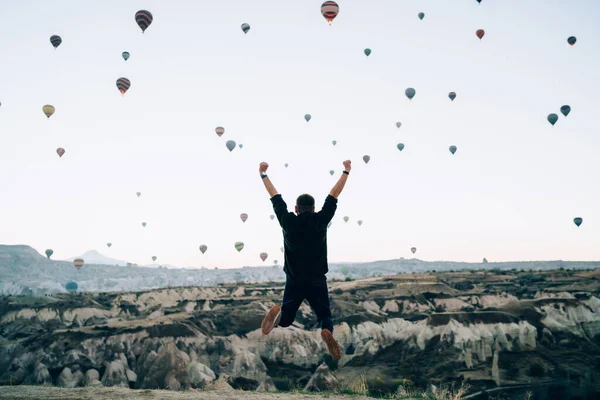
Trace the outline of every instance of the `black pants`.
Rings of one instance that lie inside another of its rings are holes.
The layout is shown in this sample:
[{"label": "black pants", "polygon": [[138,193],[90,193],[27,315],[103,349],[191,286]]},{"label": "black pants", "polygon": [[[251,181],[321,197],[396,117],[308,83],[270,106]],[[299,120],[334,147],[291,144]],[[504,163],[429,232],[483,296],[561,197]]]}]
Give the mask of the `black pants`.
[{"label": "black pants", "polygon": [[305,283],[294,282],[287,278],[284,292],[281,318],[278,326],[285,327],[290,326],[294,321],[297,311],[304,299],[306,299],[316,315],[321,329],[327,329],[333,332],[333,322],[331,313],[328,289],[326,277]]}]

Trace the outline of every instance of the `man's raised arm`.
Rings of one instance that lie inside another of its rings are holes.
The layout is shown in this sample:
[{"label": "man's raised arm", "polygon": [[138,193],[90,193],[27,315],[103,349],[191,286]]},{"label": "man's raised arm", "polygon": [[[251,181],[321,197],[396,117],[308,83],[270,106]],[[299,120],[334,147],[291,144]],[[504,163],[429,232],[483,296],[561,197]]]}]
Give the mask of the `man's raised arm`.
[{"label": "man's raised arm", "polygon": [[349,175],[349,173],[351,169],[351,160],[347,160],[343,162],[345,169],[341,176],[337,182],[331,190],[330,193],[331,196],[337,199],[343,190]]},{"label": "man's raised arm", "polygon": [[278,194],[278,193],[274,186],[266,174],[266,172],[269,166],[267,162],[261,162],[259,168],[259,172],[262,178],[265,187],[269,194],[271,198]]}]

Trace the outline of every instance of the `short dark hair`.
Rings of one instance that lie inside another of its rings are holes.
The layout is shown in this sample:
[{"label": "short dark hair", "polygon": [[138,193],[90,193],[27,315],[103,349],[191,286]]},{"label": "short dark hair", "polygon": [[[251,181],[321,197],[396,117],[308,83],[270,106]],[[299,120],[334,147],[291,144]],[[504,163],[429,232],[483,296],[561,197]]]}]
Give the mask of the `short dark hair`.
[{"label": "short dark hair", "polygon": [[296,205],[298,208],[298,213],[301,213],[309,211],[313,211],[313,209],[315,205],[315,201],[313,197],[311,195],[307,194],[302,194],[297,198]]}]

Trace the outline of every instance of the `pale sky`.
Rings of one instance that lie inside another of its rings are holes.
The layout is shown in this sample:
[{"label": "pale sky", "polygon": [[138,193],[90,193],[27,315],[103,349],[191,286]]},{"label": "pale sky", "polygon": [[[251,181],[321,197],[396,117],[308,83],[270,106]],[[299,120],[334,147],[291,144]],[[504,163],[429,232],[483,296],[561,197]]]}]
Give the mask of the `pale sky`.
[{"label": "pale sky", "polygon": [[[307,192],[316,197],[318,209],[341,172],[343,159],[351,158],[354,165],[328,235],[330,261],[367,261],[411,256],[410,247],[417,246],[416,257],[426,260],[480,261],[539,260],[600,260],[600,134],[597,127],[600,85],[600,4],[592,0],[484,0],[479,6],[475,0],[339,0],[340,13],[331,27],[320,14],[321,0],[139,1],[12,1],[0,2],[0,184],[0,244],[29,244],[41,252],[51,247],[59,260],[95,249],[110,257],[147,265],[156,254],[158,263],[189,267],[233,267],[282,263],[282,233],[276,221],[271,221],[272,207],[258,173],[258,163],[267,160],[272,181],[292,210],[297,195]],[[144,35],[134,21],[134,13],[142,8],[151,11],[155,19]],[[114,84],[120,76],[131,80],[131,89],[122,97]],[[54,104],[57,112],[48,120],[41,111],[44,104]],[[229,153],[224,144],[228,139],[245,145]],[[55,33],[64,41],[55,51],[48,40]],[[553,111],[561,116],[553,128],[545,118]],[[412,103],[403,95],[407,86],[417,89]],[[567,119],[558,110],[566,103],[573,108]],[[247,245],[240,254],[233,247],[237,240]],[[252,27],[246,36],[239,27],[245,21]],[[474,34],[480,28],[487,32],[481,42]],[[55,153],[57,146],[67,149],[62,159]],[[215,134],[216,126],[226,127],[222,138]],[[120,57],[123,50],[132,53],[127,63]],[[566,41],[573,34],[578,40],[573,48]],[[454,103],[447,98],[450,90],[458,93]],[[581,228],[574,225],[573,217],[583,217]],[[238,216],[243,212],[250,214],[245,225]],[[270,255],[265,264],[258,257],[263,251]],[[459,148],[453,157],[447,149],[452,144]],[[203,243],[209,248],[203,256],[197,248]],[[361,161],[364,154],[372,156],[369,165]],[[362,51],[367,47],[373,51],[368,59]],[[400,153],[396,143],[406,144]]]}]

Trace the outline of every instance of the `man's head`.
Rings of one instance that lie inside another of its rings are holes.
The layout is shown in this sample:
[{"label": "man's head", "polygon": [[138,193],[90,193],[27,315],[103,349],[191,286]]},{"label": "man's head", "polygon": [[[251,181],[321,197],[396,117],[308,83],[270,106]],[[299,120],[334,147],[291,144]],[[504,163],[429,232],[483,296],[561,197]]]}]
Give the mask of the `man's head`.
[{"label": "man's head", "polygon": [[295,211],[298,215],[305,212],[314,212],[315,208],[315,203],[314,199],[311,195],[307,194],[303,194],[298,197],[296,202]]}]

